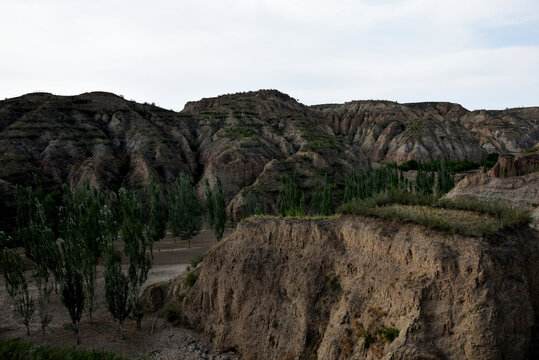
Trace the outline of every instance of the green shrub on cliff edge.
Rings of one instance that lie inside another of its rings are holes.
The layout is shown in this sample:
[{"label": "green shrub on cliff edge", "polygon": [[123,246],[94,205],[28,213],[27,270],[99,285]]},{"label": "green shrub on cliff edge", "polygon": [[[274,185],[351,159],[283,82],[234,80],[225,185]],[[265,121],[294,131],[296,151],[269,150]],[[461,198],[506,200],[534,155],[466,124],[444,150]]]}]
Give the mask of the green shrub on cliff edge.
[{"label": "green shrub on cliff edge", "polygon": [[531,222],[531,211],[522,208],[499,202],[484,202],[472,199],[457,198],[453,200],[447,199],[439,199],[435,196],[412,194],[396,190],[383,194],[378,194],[364,200],[355,200],[342,205],[338,211],[344,214],[353,214],[414,223],[425,226],[430,229],[451,233],[456,233],[466,236],[487,236],[495,234],[501,230],[507,228],[514,229]]}]

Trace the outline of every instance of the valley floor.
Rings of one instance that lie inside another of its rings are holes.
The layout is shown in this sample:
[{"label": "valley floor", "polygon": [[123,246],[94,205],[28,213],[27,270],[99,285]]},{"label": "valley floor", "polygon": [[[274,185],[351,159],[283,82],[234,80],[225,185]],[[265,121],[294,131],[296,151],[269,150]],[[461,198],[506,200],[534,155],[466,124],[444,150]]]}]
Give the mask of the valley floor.
[{"label": "valley floor", "polygon": [[[81,347],[86,349],[113,350],[122,355],[137,359],[157,359],[161,360],[205,358],[222,359],[237,359],[237,355],[215,349],[202,335],[187,329],[173,326],[164,319],[147,316],[143,319],[142,328],[137,331],[134,320],[126,321],[125,340],[120,340],[118,332],[118,324],[113,321],[106,307],[103,294],[103,267],[98,267],[98,293],[97,310],[93,317],[93,321],[91,325],[86,315],[81,320]],[[77,344],[74,335],[69,326],[70,320],[67,310],[61,303],[60,295],[53,292],[51,299],[53,319],[45,335],[41,333],[37,311],[34,315],[30,330],[30,337],[26,337],[26,330],[19,318],[12,310],[11,300],[6,293],[3,276],[0,280],[0,339],[18,339],[31,341],[37,345],[50,344],[71,346]],[[191,248],[187,249],[187,241],[176,240],[170,235],[154,245],[154,264],[145,285],[168,280],[185,271],[191,259],[197,255],[205,252],[216,243],[213,231],[204,229],[198,236],[192,239]],[[153,334],[150,333],[153,321],[156,321]],[[230,234],[230,229],[224,235]],[[37,291],[33,286],[32,291]]]}]

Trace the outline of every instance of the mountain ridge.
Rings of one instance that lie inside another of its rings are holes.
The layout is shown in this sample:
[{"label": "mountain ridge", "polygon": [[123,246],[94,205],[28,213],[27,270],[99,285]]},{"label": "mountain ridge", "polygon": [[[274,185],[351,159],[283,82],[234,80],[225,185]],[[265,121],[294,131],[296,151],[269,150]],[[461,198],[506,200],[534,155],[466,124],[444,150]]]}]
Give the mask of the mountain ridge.
[{"label": "mountain ridge", "polygon": [[277,90],[261,90],[207,98],[187,103],[182,111],[177,112],[146,103],[142,104],[108,92],[90,92],[72,96],[61,96],[40,92],[0,101],[0,207],[3,213],[13,214],[13,194],[16,184],[31,184],[35,172],[47,191],[57,190],[63,182],[75,187],[87,178],[97,188],[115,190],[123,183],[128,185],[147,184],[153,174],[162,183],[172,182],[181,172],[188,173],[200,192],[206,178],[213,183],[217,175],[221,178],[226,201],[238,210],[244,203],[247,190],[258,194],[269,205],[276,195],[280,175],[284,172],[297,170],[302,178],[312,180],[327,174],[339,181],[348,170],[366,168],[373,162],[401,162],[413,159],[423,161],[435,159],[481,161],[491,152],[507,153],[524,150],[539,142],[539,107],[473,112],[450,102],[428,102],[404,104],[390,101],[360,100],[338,104],[304,105],[292,97]]}]

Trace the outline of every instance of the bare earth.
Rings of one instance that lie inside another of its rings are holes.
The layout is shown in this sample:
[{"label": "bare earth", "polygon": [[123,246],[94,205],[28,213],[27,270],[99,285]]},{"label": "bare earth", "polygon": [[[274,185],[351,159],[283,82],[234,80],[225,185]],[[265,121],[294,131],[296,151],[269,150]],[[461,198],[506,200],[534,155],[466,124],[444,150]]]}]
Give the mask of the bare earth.
[{"label": "bare earth", "polygon": [[[81,347],[86,349],[113,350],[123,355],[138,359],[163,359],[161,360],[206,358],[213,359],[237,359],[239,355],[213,348],[203,335],[181,327],[175,327],[162,318],[158,318],[153,334],[151,334],[151,326],[155,318],[150,315],[144,317],[141,330],[137,330],[133,320],[126,321],[125,340],[120,340],[118,332],[118,324],[113,321],[106,307],[103,294],[103,267],[98,267],[98,306],[91,325],[86,315],[81,321]],[[0,339],[18,339],[28,340],[36,344],[77,345],[73,332],[69,329],[70,319],[66,308],[62,305],[59,294],[52,293],[51,304],[54,320],[46,330],[46,334],[42,336],[37,311],[34,315],[30,329],[31,337],[26,337],[26,331],[20,320],[19,315],[13,312],[11,301],[6,293],[3,276],[0,280],[0,316]],[[170,235],[154,245],[154,264],[145,286],[157,282],[168,280],[185,271],[191,259],[197,255],[205,252],[216,243],[213,231],[204,230],[192,240],[191,249],[187,249],[187,241],[175,240]],[[31,290],[35,292],[35,286],[31,286]],[[225,237],[232,231],[227,230]]]}]

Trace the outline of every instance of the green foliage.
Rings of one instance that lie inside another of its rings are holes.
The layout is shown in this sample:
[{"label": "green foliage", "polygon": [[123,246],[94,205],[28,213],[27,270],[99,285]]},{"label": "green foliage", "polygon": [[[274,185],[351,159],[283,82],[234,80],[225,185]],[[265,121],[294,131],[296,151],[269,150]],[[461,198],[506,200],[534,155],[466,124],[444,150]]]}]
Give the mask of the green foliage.
[{"label": "green foliage", "polygon": [[23,285],[26,284],[26,280],[24,276],[24,266],[22,258],[15,250],[7,248],[4,244],[0,244],[1,248],[0,249],[0,266],[3,272],[6,290],[8,294],[14,302],[16,296],[21,290]]},{"label": "green foliage", "polygon": [[364,348],[368,349],[370,346],[375,340],[371,334],[366,330],[363,330],[358,336],[364,340]]},{"label": "green foliage", "polygon": [[24,275],[24,265],[21,256],[14,250],[5,247],[5,244],[0,244],[1,248],[0,249],[0,263],[4,276],[6,289],[13,302],[15,312],[16,312],[21,316],[23,324],[26,326],[27,331],[27,335],[30,335],[29,330],[29,325],[35,309],[34,300],[29,294],[27,281]]},{"label": "green foliage", "polygon": [[84,290],[83,277],[80,271],[75,264],[67,263],[65,264],[64,273],[62,278],[61,301],[68,310],[72,323],[72,327],[77,340],[77,344],[80,344],[80,339],[79,324],[84,309],[85,301],[85,295]]},{"label": "green foliage", "polygon": [[436,190],[438,194],[444,194],[450,191],[455,185],[454,180],[447,165],[446,161],[442,159],[438,164],[437,174],[436,181]]},{"label": "green foliage", "polygon": [[244,138],[255,137],[259,135],[257,131],[252,127],[248,126],[238,126],[234,127],[229,127],[225,128],[224,133],[225,137],[240,138]]},{"label": "green foliage", "polygon": [[379,335],[386,341],[390,343],[397,338],[399,334],[399,330],[395,328],[388,328],[384,327],[376,330],[377,335]]},{"label": "green foliage", "polygon": [[470,199],[438,200],[436,196],[407,193],[400,191],[393,191],[383,194],[379,194],[364,200],[355,200],[345,204],[339,208],[339,212],[359,215],[379,217],[385,219],[412,222],[423,225],[428,228],[451,233],[457,233],[467,236],[490,236],[505,228],[517,228],[530,222],[531,218],[530,211],[520,208],[501,203],[487,203]]},{"label": "green foliage", "polygon": [[122,272],[121,265],[121,258],[119,253],[112,245],[107,252],[105,263],[105,270],[104,274],[105,282],[105,298],[107,307],[113,318],[119,322],[119,327],[120,337],[124,339],[124,329],[123,325],[125,320],[130,314],[132,307],[132,303],[130,300],[130,285],[128,277]]},{"label": "green foliage", "polygon": [[221,240],[223,236],[226,223],[226,205],[223,194],[222,189],[222,185],[218,176],[217,179],[217,192],[215,196],[215,213],[214,217],[215,221],[214,226],[215,234],[217,241]]},{"label": "green foliage", "polygon": [[152,242],[162,240],[165,235],[167,220],[163,198],[158,184],[156,178],[152,176],[150,184],[150,188],[147,193],[149,211],[148,222],[146,229],[147,236]]},{"label": "green foliage", "polygon": [[535,152],[539,150],[539,146],[536,146],[532,147],[524,151],[526,153],[531,153]]},{"label": "green foliage", "polygon": [[125,188],[120,188],[119,193],[120,206],[122,217],[121,234],[124,245],[124,251],[129,261],[128,274],[130,289],[130,298],[132,306],[132,314],[137,323],[137,328],[140,328],[143,316],[142,303],[139,296],[142,285],[147,278],[148,273],[152,265],[152,254],[151,250],[153,243],[151,239],[146,236],[143,230],[143,219],[142,204],[135,194],[126,190]]},{"label": "green foliage", "polygon": [[188,247],[190,247],[190,239],[198,234],[202,227],[202,218],[204,211],[204,207],[198,198],[194,187],[191,183],[187,175],[182,173],[172,186],[168,188],[169,204],[169,221],[170,227],[175,237],[179,235],[182,240],[188,240]]},{"label": "green foliage", "polygon": [[199,254],[190,259],[190,264],[193,269],[196,268],[197,265],[203,261],[204,257],[204,255],[203,254]]},{"label": "green foliage", "polygon": [[[487,156],[487,159],[480,162],[471,162],[467,160],[452,162],[454,161],[447,161],[446,165],[449,171],[449,172],[453,173],[466,171],[476,169],[481,166],[490,168],[495,165],[498,159],[499,154],[495,152],[491,153]],[[436,170],[440,165],[440,160],[436,160],[424,163],[422,163],[412,159],[402,163],[398,165],[398,169],[404,171],[417,170],[422,167],[424,170],[431,171]]]},{"label": "green foliage", "polygon": [[309,211],[310,215],[318,215],[327,216],[331,215],[335,213],[335,207],[334,207],[332,191],[335,185],[331,182],[326,174],[323,182],[317,181],[315,184],[310,196],[310,204]]},{"label": "green foliage", "polygon": [[60,232],[64,241],[64,263],[64,267],[74,266],[79,268],[83,277],[85,298],[85,310],[91,322],[96,305],[96,287],[97,265],[111,236],[106,236],[105,232],[110,230],[103,229],[100,220],[103,215],[103,210],[106,205],[106,196],[86,181],[82,185],[72,191],[66,184],[63,188],[63,206],[60,216]]},{"label": "green foliage", "polygon": [[76,349],[72,347],[65,347],[53,345],[36,346],[29,342],[25,342],[18,340],[0,340],[0,359],[19,360],[100,360],[123,360],[124,358],[112,352],[107,352],[95,350],[88,350]]},{"label": "green foliage", "polygon": [[303,192],[300,187],[298,173],[295,171],[291,177],[287,172],[281,176],[281,186],[279,192],[279,199],[277,205],[278,210],[280,215],[285,216],[303,216],[305,213],[305,197]]},{"label": "green foliage", "polygon": [[192,271],[186,274],[185,280],[185,284],[190,287],[192,287],[196,282],[198,278],[198,274]]},{"label": "green foliage", "polygon": [[29,293],[27,283],[25,282],[16,296],[14,306],[15,310],[22,318],[23,323],[25,326],[27,331],[27,335],[30,336],[29,325],[32,319],[35,309],[35,305],[33,297]]},{"label": "green foliage", "polygon": [[258,201],[255,194],[253,192],[249,191],[246,196],[246,204],[243,209],[243,217],[246,218],[253,215],[260,215],[263,213],[263,209],[261,204]]},{"label": "green foliage", "polygon": [[206,200],[205,198],[206,209],[208,216],[208,221],[209,225],[213,227],[215,222],[215,203],[212,190],[211,189],[208,179],[206,179],[205,182],[205,192]]},{"label": "green foliage", "polygon": [[404,189],[406,191],[409,185],[406,179],[404,179],[395,166],[384,166],[376,169],[370,168],[363,170],[347,173],[345,178],[344,195],[344,202],[348,202],[355,199],[358,200],[365,199],[375,194],[382,193],[391,189],[398,188]]}]

